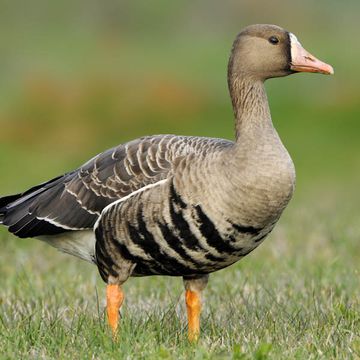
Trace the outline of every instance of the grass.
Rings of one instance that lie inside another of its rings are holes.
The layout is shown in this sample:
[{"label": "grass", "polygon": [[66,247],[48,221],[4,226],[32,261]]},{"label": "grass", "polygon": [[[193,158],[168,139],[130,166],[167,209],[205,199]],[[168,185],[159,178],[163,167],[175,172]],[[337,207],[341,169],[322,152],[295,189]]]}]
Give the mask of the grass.
[{"label": "grass", "polygon": [[227,56],[235,33],[246,24],[264,22],[277,23],[296,33],[309,51],[335,66],[336,76],[300,75],[268,82],[267,86],[274,123],[296,164],[298,178],[295,197],[274,231],[261,247],[237,264],[212,275],[205,296],[201,339],[195,347],[186,340],[182,279],[159,277],[131,279],[125,284],[126,300],[122,310],[121,335],[118,343],[113,343],[104,316],[104,286],[95,267],[60,253],[37,240],[19,240],[0,228],[0,359],[360,359],[360,265],[359,185],[360,178],[359,145],[360,117],[358,93],[359,74],[355,71],[360,52],[359,42],[352,41],[350,46],[339,46],[351,35],[356,39],[359,2],[354,0],[345,3],[330,1],[273,4],[268,2],[221,2],[205,0],[183,4],[161,0],[152,4],[112,1],[96,6],[82,0],[53,3],[40,0],[32,4],[9,2],[0,14],[0,37],[2,49],[0,72],[0,195],[17,192],[78,166],[86,159],[108,147],[144,134],[165,133],[187,134],[233,138],[232,114],[225,81]]},{"label": "grass", "polygon": [[121,332],[118,344],[112,341],[104,316],[104,287],[94,267],[63,255],[41,243],[33,240],[17,240],[3,233],[1,240],[2,250],[0,257],[0,338],[1,358],[85,359],[160,359],[255,359],[355,359],[360,357],[360,297],[358,240],[360,236],[357,217],[352,204],[346,197],[326,197],[319,191],[322,201],[301,200],[292,204],[274,232],[260,248],[236,265],[212,275],[205,296],[201,339],[195,347],[186,340],[186,324],[182,283],[178,278],[155,277],[129,280],[125,285],[126,301],[122,311]]}]

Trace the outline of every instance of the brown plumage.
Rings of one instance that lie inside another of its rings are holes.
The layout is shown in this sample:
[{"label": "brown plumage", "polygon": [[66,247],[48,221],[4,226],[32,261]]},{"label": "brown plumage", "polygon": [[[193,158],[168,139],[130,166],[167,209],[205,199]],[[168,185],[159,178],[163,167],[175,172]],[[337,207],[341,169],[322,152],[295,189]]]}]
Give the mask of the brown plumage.
[{"label": "brown plumage", "polygon": [[[79,169],[35,187],[22,194],[0,198],[0,222],[9,227],[9,231],[20,237],[37,237],[66,252],[97,264],[103,280],[108,284],[107,293],[109,321],[115,335],[118,323],[118,310],[124,300],[120,285],[131,276],[161,275],[180,276],[184,278],[189,321],[189,338],[194,341],[199,335],[200,292],[205,288],[210,273],[230,265],[256,248],[273,228],[292,196],[295,182],[295,171],[290,157],[273,126],[263,82],[269,78],[285,76],[298,71],[333,73],[331,66],[321,62],[303,49],[294,35],[274,25],[252,25],[243,30],[234,41],[228,68],[228,84],[235,117],[236,141],[195,137],[160,135],[141,138],[109,150],[93,158]],[[95,228],[96,242],[92,232]]]}]

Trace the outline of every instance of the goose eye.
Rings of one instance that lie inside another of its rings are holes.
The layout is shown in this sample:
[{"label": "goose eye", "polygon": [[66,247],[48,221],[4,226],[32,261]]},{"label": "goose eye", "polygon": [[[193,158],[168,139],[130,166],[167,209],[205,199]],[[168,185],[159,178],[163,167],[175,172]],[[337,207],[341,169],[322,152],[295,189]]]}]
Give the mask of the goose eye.
[{"label": "goose eye", "polygon": [[279,39],[275,36],[271,36],[268,40],[271,44],[275,45],[279,43]]}]

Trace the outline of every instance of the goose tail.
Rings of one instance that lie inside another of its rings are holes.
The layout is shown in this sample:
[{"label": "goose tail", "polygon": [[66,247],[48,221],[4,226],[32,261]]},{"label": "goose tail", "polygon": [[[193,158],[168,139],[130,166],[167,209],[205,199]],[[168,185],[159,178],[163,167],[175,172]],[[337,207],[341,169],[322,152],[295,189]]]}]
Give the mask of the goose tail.
[{"label": "goose tail", "polygon": [[32,206],[38,197],[43,195],[44,193],[56,190],[56,185],[62,185],[64,177],[60,176],[45,183],[35,186],[28,190],[22,193],[0,197],[0,225],[6,226],[10,232],[20,238],[33,237],[46,242],[59,250],[95,264],[95,237],[91,229],[87,229],[84,231],[76,231],[76,229],[65,228],[60,225],[53,224],[46,219],[39,219],[33,213]]}]

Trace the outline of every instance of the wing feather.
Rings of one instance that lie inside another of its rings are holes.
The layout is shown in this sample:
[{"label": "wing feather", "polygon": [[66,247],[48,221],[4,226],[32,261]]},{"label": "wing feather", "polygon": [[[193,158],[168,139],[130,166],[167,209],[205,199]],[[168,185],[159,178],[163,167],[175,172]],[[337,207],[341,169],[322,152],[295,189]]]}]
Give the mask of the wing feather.
[{"label": "wing feather", "polygon": [[96,156],[76,170],[32,188],[21,194],[0,198],[0,222],[9,227],[10,231],[20,237],[34,237],[44,235],[51,235],[73,230],[91,229],[106,206],[135,192],[142,188],[165,179],[170,175],[177,158],[193,153],[200,153],[208,151],[217,147],[232,144],[225,140],[194,137],[183,137],[172,135],[159,135],[140,138],[108,150]]}]

